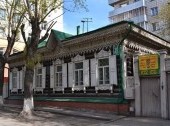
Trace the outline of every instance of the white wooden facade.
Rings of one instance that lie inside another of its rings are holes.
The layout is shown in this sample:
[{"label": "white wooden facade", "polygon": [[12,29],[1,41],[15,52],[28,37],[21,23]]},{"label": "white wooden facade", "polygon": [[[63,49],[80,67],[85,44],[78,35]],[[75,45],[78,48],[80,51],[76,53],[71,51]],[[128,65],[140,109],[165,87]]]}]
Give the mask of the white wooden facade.
[{"label": "white wooden facade", "polygon": [[[116,61],[116,57],[115,55],[111,55],[110,51],[106,51],[102,50],[98,53],[96,53],[95,57],[92,59],[85,59],[85,56],[82,56],[78,55],[72,58],[70,63],[65,63],[61,60],[60,59],[56,59],[50,67],[50,88],[52,88],[54,92],[57,91],[62,91],[64,94],[64,88],[71,87],[73,92],[76,90],[82,90],[86,93],[86,87],[93,86],[95,87],[96,92],[99,90],[108,90],[112,91],[113,85],[117,85],[117,72]],[[35,66],[34,71],[34,75],[33,86],[34,92],[39,92],[43,93],[43,91],[46,87],[45,88],[46,78],[46,67],[39,63]],[[18,88],[22,90],[23,93],[24,89],[23,83],[24,79],[24,66],[20,71],[16,68],[12,69],[10,73],[10,88],[11,92],[18,92]],[[99,78],[98,73],[99,75],[98,66],[98,60],[101,59],[105,59],[103,58],[107,58],[109,62],[109,83],[107,84],[99,84]],[[83,64],[83,85],[76,85],[75,82],[75,65],[76,63],[80,63],[82,62]],[[62,69],[61,73],[62,78],[62,82],[60,86],[55,84],[57,79],[55,74],[57,70],[56,67],[60,65]],[[15,82],[13,81],[16,77],[17,82],[17,86],[13,87],[13,86]],[[14,79],[13,74],[13,73],[17,73],[17,75]],[[42,70],[41,71],[40,75],[38,72],[38,70]],[[39,76],[40,76],[41,80],[39,80]]]}]

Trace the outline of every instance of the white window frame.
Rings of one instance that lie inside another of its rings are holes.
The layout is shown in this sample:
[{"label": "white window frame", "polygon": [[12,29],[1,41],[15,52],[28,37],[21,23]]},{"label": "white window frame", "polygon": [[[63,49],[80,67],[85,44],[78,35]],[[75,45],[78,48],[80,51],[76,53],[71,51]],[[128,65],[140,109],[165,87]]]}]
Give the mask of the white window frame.
[{"label": "white window frame", "polygon": [[[62,65],[56,65],[55,68],[55,75],[54,80],[55,78],[55,83],[54,87],[57,88],[58,87],[62,87]],[[59,71],[58,72],[58,67],[61,67],[61,70]],[[61,78],[60,79],[60,77],[61,77]]]},{"label": "white window frame", "polygon": [[[102,77],[103,75],[103,80],[99,80],[98,80],[98,84],[100,85],[104,85],[108,84],[106,85],[110,84],[110,82],[109,78],[110,80],[109,67],[109,57],[104,57],[99,59],[98,60],[98,71],[99,79],[100,79],[100,76],[99,69],[101,69],[102,67],[103,73]],[[107,59],[108,61],[108,65],[103,66],[99,66],[99,61],[104,59]],[[108,80],[107,80],[109,83],[106,83],[106,75],[105,71],[108,67],[108,73],[109,77]],[[100,83],[100,81],[103,81],[103,83]]]},{"label": "white window frame", "polygon": [[[38,88],[42,88],[42,67],[38,67],[37,69],[36,67],[36,82],[35,87]],[[41,73],[38,73],[38,69],[39,71],[41,68]]]},{"label": "white window frame", "polygon": [[[79,62],[75,62],[74,65],[74,74],[75,86],[83,86],[84,84],[83,83],[83,61]],[[78,69],[76,69],[76,64],[80,64],[78,63],[82,63],[82,68]],[[76,73],[76,71],[78,74],[77,78],[78,77],[76,80]],[[81,79],[80,75],[81,77],[82,75],[82,81]],[[76,81],[77,79],[78,80],[77,84]],[[81,72],[82,74],[80,74]]]}]

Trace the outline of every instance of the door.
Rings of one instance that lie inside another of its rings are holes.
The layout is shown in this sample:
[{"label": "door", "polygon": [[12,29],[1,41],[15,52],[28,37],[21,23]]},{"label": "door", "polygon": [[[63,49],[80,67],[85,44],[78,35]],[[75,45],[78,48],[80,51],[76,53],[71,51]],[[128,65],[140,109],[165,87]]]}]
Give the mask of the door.
[{"label": "door", "polygon": [[157,117],[161,117],[161,109],[160,92],[160,79],[157,77],[143,77],[145,78],[141,78],[141,104],[142,116]]}]

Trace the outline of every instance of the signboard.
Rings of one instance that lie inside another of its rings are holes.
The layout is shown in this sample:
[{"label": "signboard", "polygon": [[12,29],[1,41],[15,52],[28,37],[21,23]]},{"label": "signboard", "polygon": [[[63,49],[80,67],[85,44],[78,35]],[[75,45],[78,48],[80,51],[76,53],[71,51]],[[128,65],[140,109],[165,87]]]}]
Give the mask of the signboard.
[{"label": "signboard", "polygon": [[155,54],[151,54],[147,55],[143,55],[139,56],[139,75],[143,76],[158,75],[159,75],[160,71],[159,55]]}]

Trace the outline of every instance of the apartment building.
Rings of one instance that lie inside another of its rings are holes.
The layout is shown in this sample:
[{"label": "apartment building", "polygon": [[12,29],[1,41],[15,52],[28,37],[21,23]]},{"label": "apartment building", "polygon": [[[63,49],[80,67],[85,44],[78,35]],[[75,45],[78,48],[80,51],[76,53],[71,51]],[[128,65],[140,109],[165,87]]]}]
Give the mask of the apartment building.
[{"label": "apartment building", "polygon": [[[7,14],[9,10],[8,11],[6,10],[7,8],[5,7],[4,0],[1,0],[0,3],[0,51],[1,55],[5,50],[5,46],[3,45],[7,45],[7,39],[6,41],[7,36],[8,20]],[[48,27],[52,21],[56,21],[57,23],[51,28],[53,29],[63,31],[63,9],[61,8],[55,10],[49,14],[41,25],[40,27],[41,29],[41,37],[45,34]],[[21,48],[19,47],[15,47],[14,45],[14,50],[13,48],[12,53],[15,52],[21,51],[22,48],[23,50],[23,39],[21,34],[18,34],[17,37],[17,43],[21,43],[19,44],[14,44],[17,46],[21,46]],[[25,35],[27,39],[29,39],[31,35],[31,27],[28,21],[25,20],[24,22],[25,24],[25,31],[26,35]],[[16,11],[16,16],[14,16],[14,22],[17,22],[18,20],[18,16]],[[34,9],[34,7],[30,7],[33,9]]]},{"label": "apartment building", "polygon": [[109,18],[111,23],[115,23],[124,20],[132,21],[136,24],[153,33],[168,40],[170,40],[166,34],[164,34],[163,29],[165,29],[165,25],[163,21],[159,18],[158,19],[158,14],[163,6],[167,4],[167,0],[108,0],[109,5],[113,7],[113,9],[110,13],[109,11]]}]

